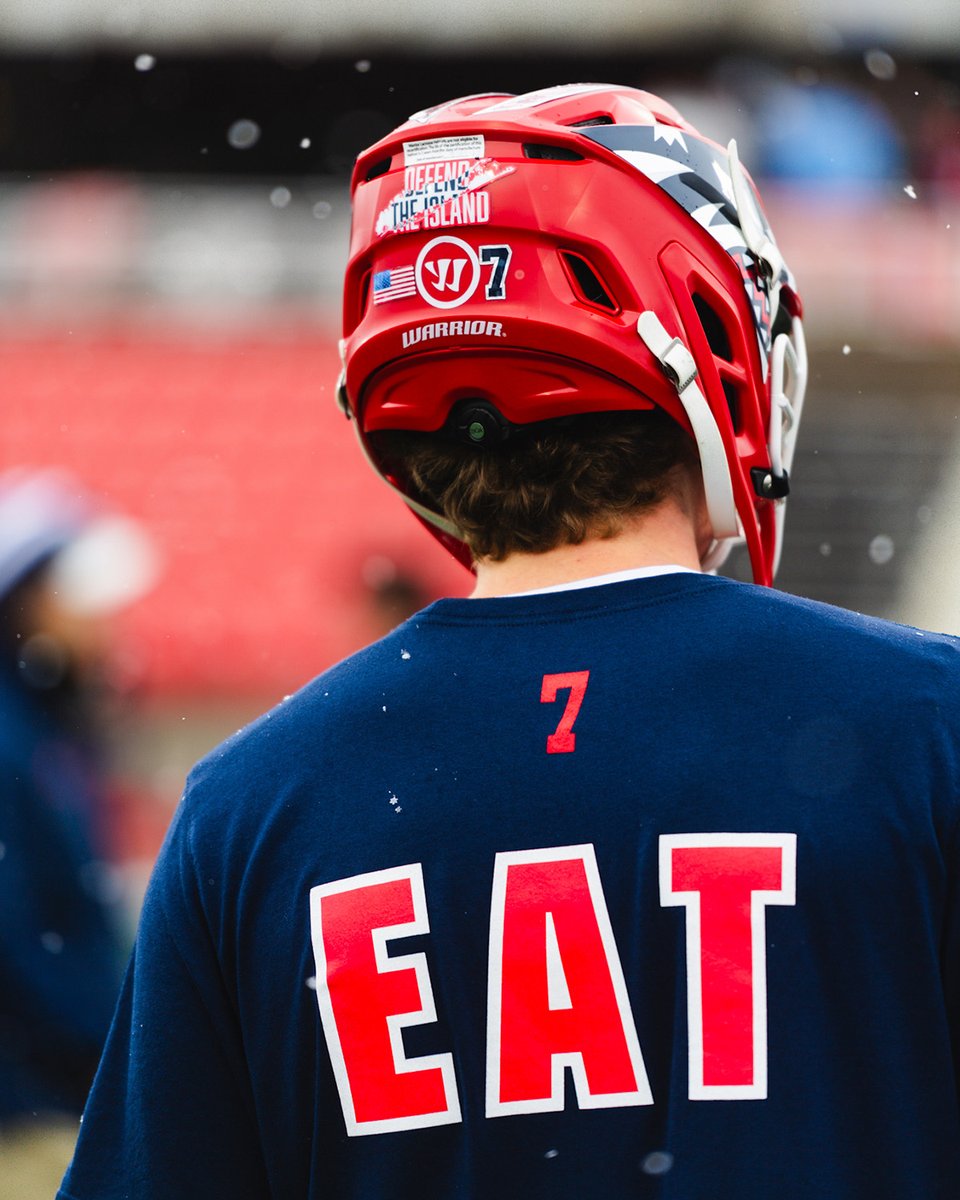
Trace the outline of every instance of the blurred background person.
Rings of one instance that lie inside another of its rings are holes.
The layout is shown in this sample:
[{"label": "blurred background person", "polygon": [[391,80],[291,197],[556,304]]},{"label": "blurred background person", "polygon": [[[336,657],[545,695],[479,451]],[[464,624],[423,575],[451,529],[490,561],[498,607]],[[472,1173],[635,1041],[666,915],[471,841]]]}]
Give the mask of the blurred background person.
[{"label": "blurred background person", "polygon": [[103,512],[65,472],[17,470],[0,473],[0,1194],[22,1200],[51,1195],[76,1133],[77,1121],[111,1017],[126,951],[120,897],[109,867],[103,729],[111,688],[112,618],[117,611],[144,593],[156,575],[155,551],[138,526],[127,518]]}]

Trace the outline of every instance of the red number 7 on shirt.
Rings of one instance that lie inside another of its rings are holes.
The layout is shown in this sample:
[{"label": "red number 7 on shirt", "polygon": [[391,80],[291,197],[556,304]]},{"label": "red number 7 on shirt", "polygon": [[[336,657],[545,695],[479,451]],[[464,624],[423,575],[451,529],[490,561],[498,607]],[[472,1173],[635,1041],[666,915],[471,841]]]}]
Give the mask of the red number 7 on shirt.
[{"label": "red number 7 on shirt", "polygon": [[589,670],[554,674],[544,674],[542,682],[541,703],[555,703],[559,691],[569,689],[569,694],[565,708],[555,732],[549,735],[546,740],[546,752],[550,754],[575,752],[576,738],[573,727],[579,713],[585,694],[589,677]]}]

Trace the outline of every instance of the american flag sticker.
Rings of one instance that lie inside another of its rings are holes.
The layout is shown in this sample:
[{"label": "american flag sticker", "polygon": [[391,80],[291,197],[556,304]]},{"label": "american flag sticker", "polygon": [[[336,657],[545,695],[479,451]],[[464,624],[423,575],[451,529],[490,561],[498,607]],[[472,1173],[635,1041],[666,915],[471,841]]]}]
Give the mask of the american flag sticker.
[{"label": "american flag sticker", "polygon": [[373,275],[373,295],[375,304],[382,303],[404,297],[415,295],[417,291],[413,266],[407,266],[378,271]]}]

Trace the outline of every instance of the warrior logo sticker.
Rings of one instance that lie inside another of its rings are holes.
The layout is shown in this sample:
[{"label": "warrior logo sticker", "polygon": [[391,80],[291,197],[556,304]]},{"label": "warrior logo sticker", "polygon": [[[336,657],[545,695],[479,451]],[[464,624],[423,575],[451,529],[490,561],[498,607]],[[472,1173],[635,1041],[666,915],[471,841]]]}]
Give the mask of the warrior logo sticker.
[{"label": "warrior logo sticker", "polygon": [[406,264],[380,269],[374,272],[372,280],[373,303],[377,305],[418,295],[434,308],[458,308],[472,297],[483,279],[485,300],[505,300],[507,271],[512,255],[512,247],[508,245],[484,245],[475,250],[463,240],[449,235],[432,239],[421,251],[414,265]]},{"label": "warrior logo sticker", "polygon": [[514,167],[498,163],[487,157],[474,160],[464,159],[407,165],[404,172],[404,190],[394,197],[378,216],[375,228],[377,236],[462,225],[489,223],[491,210],[489,194],[483,190],[488,184],[514,172]]},{"label": "warrior logo sticker", "polygon": [[480,278],[480,262],[474,250],[466,243],[459,239],[451,237],[442,237],[431,240],[420,252],[415,266],[416,286],[421,296],[430,304],[438,308],[453,308],[465,303],[475,291]]},{"label": "warrior logo sticker", "polygon": [[432,239],[419,253],[414,270],[416,288],[422,298],[435,308],[454,308],[466,303],[474,294],[482,277],[481,264],[491,267],[485,287],[485,298],[489,300],[505,299],[505,274],[512,252],[509,246],[480,246],[479,254],[463,240],[449,235]]}]

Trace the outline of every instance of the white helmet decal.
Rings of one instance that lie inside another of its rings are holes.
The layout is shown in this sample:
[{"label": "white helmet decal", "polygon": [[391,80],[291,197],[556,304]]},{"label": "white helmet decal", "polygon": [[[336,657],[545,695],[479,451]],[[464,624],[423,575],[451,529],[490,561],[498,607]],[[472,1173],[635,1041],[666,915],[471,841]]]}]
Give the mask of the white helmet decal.
[{"label": "white helmet decal", "polygon": [[[765,377],[772,348],[772,330],[781,285],[795,286],[778,250],[768,223],[737,160],[735,145],[727,155],[711,143],[690,132],[658,122],[651,125],[603,125],[584,128],[581,133],[614,152],[648,178],[679,204],[736,261],[753,314]],[[776,273],[771,274],[770,263],[761,250],[768,248]]]}]

